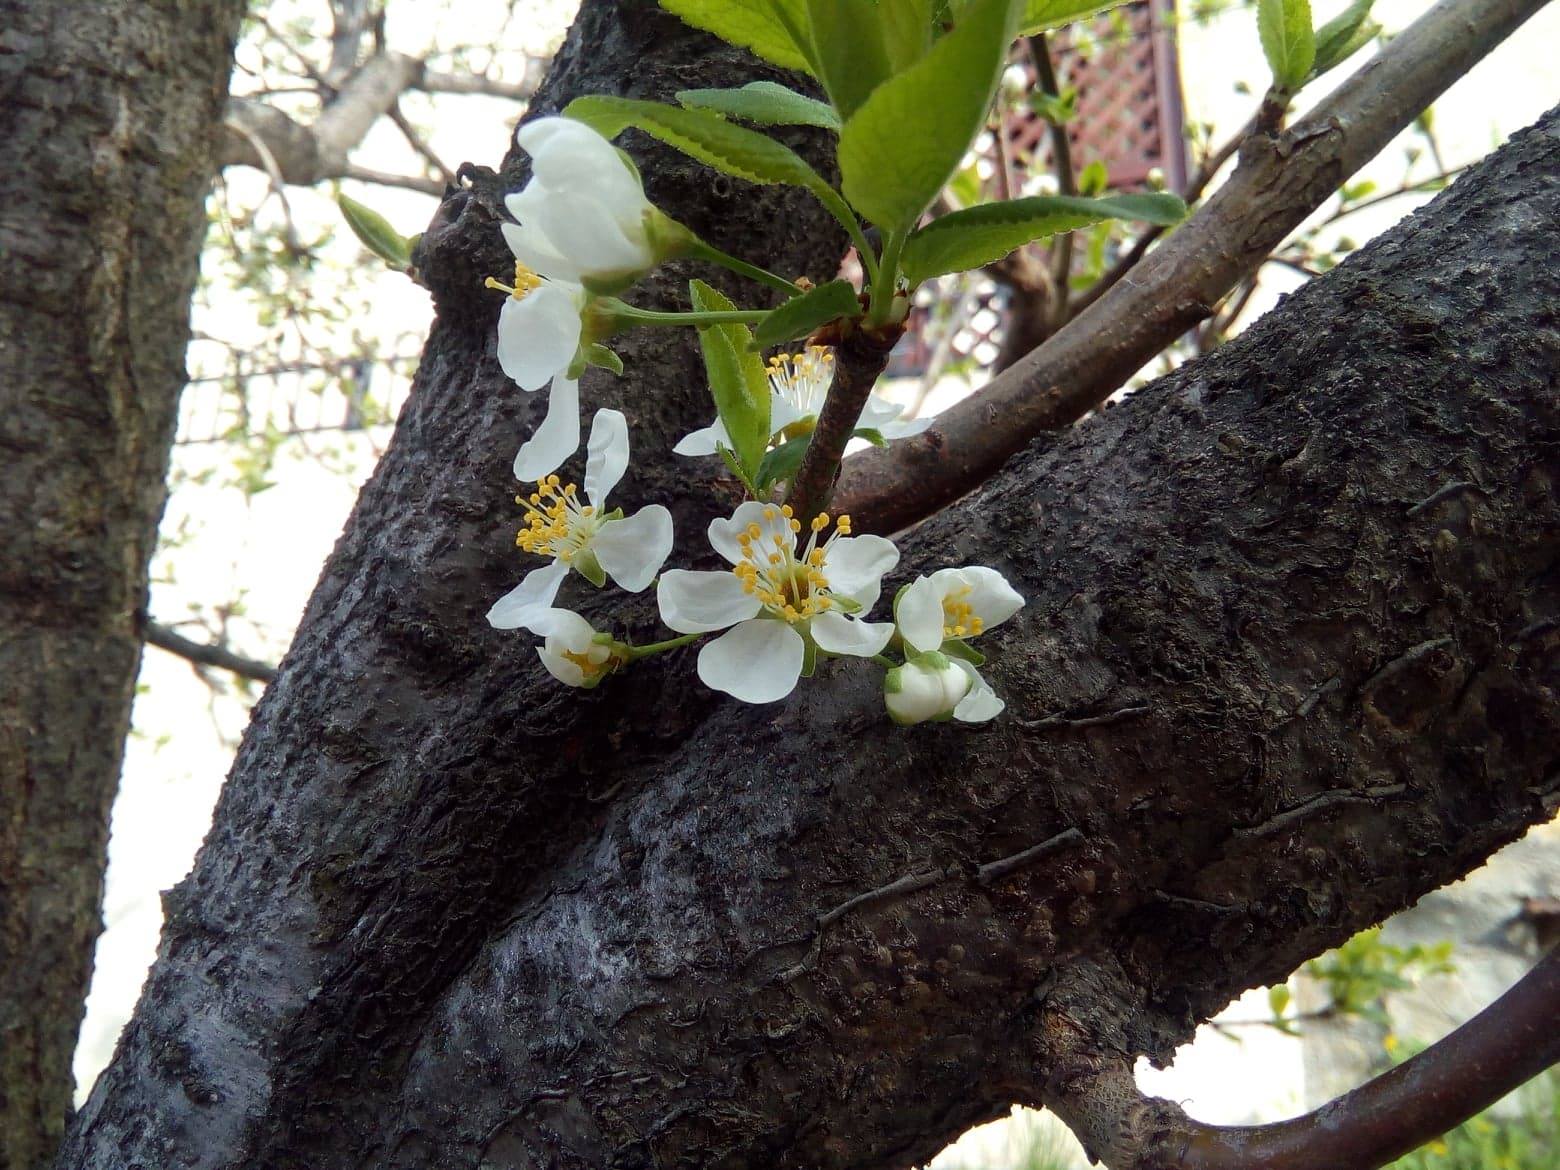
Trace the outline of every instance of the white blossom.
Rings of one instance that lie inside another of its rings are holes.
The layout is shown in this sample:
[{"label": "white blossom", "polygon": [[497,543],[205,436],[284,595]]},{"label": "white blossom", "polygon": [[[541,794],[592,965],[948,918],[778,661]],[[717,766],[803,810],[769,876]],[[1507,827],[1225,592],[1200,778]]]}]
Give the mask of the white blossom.
[{"label": "white blossom", "polygon": [[957,666],[954,661],[934,651],[917,657],[887,671],[884,680],[885,705],[896,723],[909,724],[949,718],[971,689],[971,675]]},{"label": "white blossom", "polygon": [[[776,356],[769,360],[768,377],[771,394],[771,444],[812,432],[834,374],[834,354],[828,347],[812,346],[800,353]],[[876,429],[887,442],[919,434],[931,426],[931,418],[902,420],[905,408],[877,394],[871,394],[855,424],[855,429]],[[688,457],[716,454],[717,444],[732,447],[730,438],[718,417],[712,424],[686,435],[674,448],[674,452]]]},{"label": "white blossom", "polygon": [[892,623],[872,623],[859,619],[879,598],[882,577],[898,562],[898,551],[890,541],[878,536],[851,537],[849,517],[840,515],[827,539],[819,540],[830,524],[827,514],[813,518],[805,545],[798,549],[801,524],[787,507],[749,501],[739,505],[730,519],[717,518],[709,527],[710,543],[733,567],[727,572],[671,570],[661,576],[657,599],[664,624],[681,633],[728,631],[700,649],[697,672],[706,685],[752,703],[773,702],[791,693],[809,658],[818,651],[834,655],[869,657],[881,653],[893,631]]},{"label": "white blossom", "polygon": [[629,459],[628,426],[621,411],[602,409],[596,413],[590,434],[583,497],[574,484],[562,484],[554,473],[539,481],[529,496],[516,497],[528,509],[516,542],[523,551],[553,558],[550,564],[533,571],[489,610],[488,621],[498,629],[529,628],[538,611],[549,609],[571,567],[599,586],[609,577],[631,593],[647,588],[670,552],[673,536],[671,513],[662,505],[650,505],[625,518],[620,510],[606,511],[606,499],[625,473]]},{"label": "white blossom", "polygon": [[624,658],[611,640],[599,634],[583,616],[561,607],[538,610],[526,627],[544,638],[544,643],[537,648],[538,656],[550,674],[565,685],[587,689],[595,687],[609,674],[624,664]]},{"label": "white blossom", "polygon": [[1012,617],[1025,602],[998,571],[982,566],[942,569],[920,577],[902,590],[893,606],[897,628],[908,658],[890,683],[885,680],[885,703],[898,723],[950,717],[964,722],[983,722],[997,716],[1006,706],[963,654],[964,643]]}]

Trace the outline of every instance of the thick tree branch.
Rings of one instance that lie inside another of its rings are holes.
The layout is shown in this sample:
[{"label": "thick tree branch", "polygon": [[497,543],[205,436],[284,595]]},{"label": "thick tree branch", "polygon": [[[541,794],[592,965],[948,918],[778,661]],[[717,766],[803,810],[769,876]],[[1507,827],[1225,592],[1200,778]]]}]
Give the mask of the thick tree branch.
[{"label": "thick tree branch", "polygon": [[1133,1079],[1130,1060],[1089,1051],[1082,1028],[1062,1012],[1048,1012],[1040,1030],[1040,1066],[1047,1071],[1047,1088],[1034,1102],[1052,1107],[1080,1136],[1094,1158],[1117,1170],[1374,1170],[1467,1120],[1560,1060],[1560,951],[1549,951],[1528,974],[1490,1006],[1432,1046],[1362,1086],[1304,1116],[1269,1125],[1221,1127],[1194,1121],[1173,1103],[1139,1093]]},{"label": "thick tree branch", "polygon": [[858,518],[863,530],[887,532],[906,527],[974,488],[1038,435],[1066,426],[1100,403],[1174,338],[1209,315],[1215,304],[1315,209],[1442,92],[1544,5],[1545,0],[1442,0],[1318,106],[1308,117],[1276,137],[1249,138],[1235,173],[1193,217],[1097,302],[978,393],[941,414],[931,434],[848,460],[838,488],[839,506]]},{"label": "thick tree branch", "polygon": [[271,664],[241,655],[221,645],[192,640],[157,622],[147,620],[143,625],[143,633],[148,644],[183,658],[198,666],[218,668],[250,680],[268,684],[276,678],[276,668]]}]

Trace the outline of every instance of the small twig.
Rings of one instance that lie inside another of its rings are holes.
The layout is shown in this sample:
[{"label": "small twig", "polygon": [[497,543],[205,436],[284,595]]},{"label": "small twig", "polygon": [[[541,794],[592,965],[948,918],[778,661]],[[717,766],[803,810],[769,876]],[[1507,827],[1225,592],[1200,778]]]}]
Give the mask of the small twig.
[{"label": "small twig", "polygon": [[1341,676],[1335,674],[1320,684],[1314,687],[1293,713],[1293,717],[1304,718],[1309,716],[1323,696],[1338,689],[1341,684]]},{"label": "small twig", "polygon": [[1406,516],[1415,517],[1428,510],[1443,501],[1468,491],[1484,494],[1484,489],[1479,485],[1470,481],[1457,481],[1446,485],[1407,509]]},{"label": "small twig", "polygon": [[804,525],[827,507],[845,449],[879,375],[886,366],[890,352],[903,332],[902,323],[871,330],[856,328],[835,345],[835,373],[810,441],[785,499]]},{"label": "small twig", "polygon": [[988,886],[1032,865],[1037,861],[1067,845],[1084,839],[1081,831],[1074,827],[1065,830],[1042,842],[1005,858],[981,865],[976,872],[975,879],[981,886]]},{"label": "small twig", "polygon": [[456,185],[456,176],[432,149],[406,117],[398,100],[387,111],[391,120],[412,148],[423,157],[441,178],[446,186]]},{"label": "small twig", "polygon": [[445,186],[439,182],[429,178],[413,176],[407,176],[365,168],[356,164],[348,163],[342,168],[342,177],[385,186],[404,188],[439,197],[444,194]]},{"label": "small twig", "polygon": [[1174,894],[1158,889],[1149,890],[1149,896],[1155,900],[1168,905],[1225,915],[1240,913],[1241,907],[1212,902],[1183,895]]},{"label": "small twig", "polygon": [[1369,802],[1399,795],[1406,791],[1407,785],[1399,783],[1372,787],[1361,790],[1341,789],[1320,793],[1254,826],[1235,830],[1236,837],[1255,837],[1268,836],[1317,813],[1342,804]]},{"label": "small twig", "polygon": [[[1052,295],[1047,310],[1047,331],[1054,331],[1068,318],[1073,235],[1069,230],[1055,237],[1051,245],[1050,272]],[[1060,195],[1075,196],[1077,191],[1070,151],[1070,142],[1066,124],[1054,121],[1049,124],[1054,170]],[[1035,66],[1038,84],[1042,92],[1051,98],[1060,98],[1060,91],[1046,37],[1043,32],[1027,39],[1029,50]]]},{"label": "small twig", "polygon": [[1146,705],[1135,705],[1091,716],[1077,717],[1051,716],[1033,720],[1017,720],[1020,726],[1033,731],[1045,731],[1061,729],[1076,729],[1103,726],[1148,714],[1152,708]]},{"label": "small twig", "polygon": [[177,633],[164,625],[148,620],[143,625],[142,634],[147,643],[183,658],[197,665],[222,669],[244,678],[267,684],[277,677],[276,667],[268,663],[242,656],[220,645],[197,642]]}]

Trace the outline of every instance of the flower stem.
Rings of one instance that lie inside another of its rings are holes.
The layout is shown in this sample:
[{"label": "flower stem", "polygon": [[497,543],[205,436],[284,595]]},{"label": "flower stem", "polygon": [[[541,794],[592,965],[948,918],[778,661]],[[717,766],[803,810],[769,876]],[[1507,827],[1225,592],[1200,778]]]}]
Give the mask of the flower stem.
[{"label": "flower stem", "polygon": [[692,633],[659,642],[638,646],[623,644],[629,653],[630,660],[634,661],[686,645],[704,636],[704,633]]},{"label": "flower stem", "polygon": [[763,320],[771,310],[749,310],[686,312],[671,312],[641,309],[618,301],[608,306],[610,312],[618,319],[643,325],[692,326],[738,323],[749,324]]},{"label": "flower stem", "polygon": [[735,257],[699,239],[694,246],[691,255],[715,263],[750,279],[777,289],[792,297],[803,291],[795,283],[773,272]]}]

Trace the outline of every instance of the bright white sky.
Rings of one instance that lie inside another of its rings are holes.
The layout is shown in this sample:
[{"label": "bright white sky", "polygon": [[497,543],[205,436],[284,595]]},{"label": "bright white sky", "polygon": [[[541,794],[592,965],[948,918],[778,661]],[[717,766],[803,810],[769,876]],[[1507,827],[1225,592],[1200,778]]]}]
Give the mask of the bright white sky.
[{"label": "bright white sky", "polygon": [[[79,1097],[106,1062],[154,953],[161,917],[159,895],[189,871],[246,714],[232,698],[215,700],[184,662],[150,648],[145,654],[121,794],[114,810],[103,937],[76,1064]],[[155,585],[151,613],[175,623],[193,600],[213,604],[244,590],[251,621],[271,637],[256,636],[243,647],[262,657],[278,657],[386,433],[335,440],[350,475],[328,470],[310,453],[320,442],[295,442],[283,459],[281,483],[246,506],[236,493],[186,486],[170,502],[165,533],[191,524],[195,536],[161,564],[177,566],[177,583]],[[1472,161],[1557,100],[1552,47],[1560,43],[1560,6],[1550,6],[1438,102],[1436,124],[1449,163]],[[1173,1072],[1145,1078],[1145,1088],[1183,1101],[1194,1114],[1212,1121],[1248,1121],[1283,1115],[1301,1103],[1302,1079],[1298,1045],[1262,1028],[1239,1047],[1212,1036],[1184,1051]],[[1249,118],[1266,77],[1251,12],[1236,10],[1182,34],[1182,72],[1189,120],[1213,122],[1217,142]],[[516,112],[512,104],[477,98],[454,98],[437,121],[417,98],[407,101],[410,116],[432,129],[441,157],[496,165],[506,143],[505,124]],[[392,47],[419,54],[457,42],[489,44],[498,32],[501,6],[469,2],[452,21],[442,5],[390,4]],[[388,334],[423,334],[429,314],[425,297],[406,281],[387,274],[373,291],[372,318],[357,327],[383,326]],[[503,46],[544,53],[559,39],[574,5],[566,0],[535,2]],[[434,204],[426,196],[348,186],[349,193],[369,201],[410,234],[426,222]],[[383,124],[355,156],[377,169],[416,168],[397,132]],[[1378,0],[1375,11],[1388,29],[1401,29],[1430,5],[1424,0]],[[220,446],[176,447],[175,460],[190,476],[230,458]],[[294,189],[289,195],[301,222],[327,222],[334,210],[321,194]],[[240,339],[255,328],[239,307],[198,323],[223,337]],[[1358,240],[1381,230],[1419,201],[1407,198],[1385,208],[1366,225],[1351,221],[1348,231]],[[1386,189],[1402,180],[1401,148],[1393,145],[1367,171]],[[1230,1010],[1252,1018],[1264,1014],[1259,992]],[[1263,308],[1299,280],[1279,271]],[[1315,0],[1317,24],[1343,8],[1342,0]],[[985,1136],[981,1155],[1000,1155],[1005,1136]],[[259,182],[253,173],[228,176],[235,183]],[[1325,93],[1326,84],[1303,96],[1302,106]],[[494,452],[506,465],[513,452]]]}]

